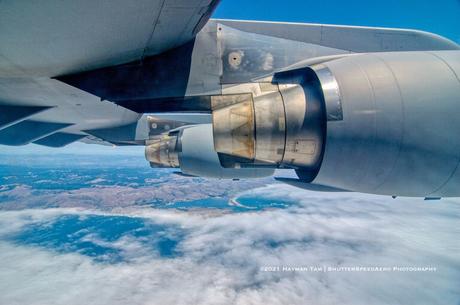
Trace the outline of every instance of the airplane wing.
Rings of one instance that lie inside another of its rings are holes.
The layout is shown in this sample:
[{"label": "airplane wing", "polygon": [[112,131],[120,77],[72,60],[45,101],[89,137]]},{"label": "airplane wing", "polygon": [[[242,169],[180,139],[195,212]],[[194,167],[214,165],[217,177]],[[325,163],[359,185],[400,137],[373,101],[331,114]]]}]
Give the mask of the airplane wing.
[{"label": "airplane wing", "polygon": [[85,131],[105,129],[116,126],[120,143],[137,143],[135,132],[140,115],[133,111],[118,106],[86,92],[67,85],[53,78],[59,75],[73,73],[135,61],[139,61],[190,41],[207,22],[218,1],[212,0],[138,0],[134,1],[114,0],[72,0],[21,1],[8,0],[0,2],[0,144],[17,145],[32,143],[59,147],[84,138],[87,143],[108,143]]},{"label": "airplane wing", "polygon": [[[7,0],[0,3],[0,145],[22,145],[30,143],[58,147],[77,141],[110,145],[143,145],[150,135],[148,121],[142,114],[152,112],[192,112],[211,113],[211,96],[234,91],[234,85],[272,74],[277,70],[317,59],[346,55],[355,52],[452,48],[451,42],[437,36],[422,32],[402,30],[264,22],[249,22],[229,20],[208,20],[219,1],[212,0],[148,0],[126,1],[119,0],[41,1],[19,1]],[[254,61],[237,67],[238,57],[244,53],[246,61]],[[255,66],[265,57],[268,61],[263,68]],[[237,57],[235,63],[227,61],[232,54]]]}]

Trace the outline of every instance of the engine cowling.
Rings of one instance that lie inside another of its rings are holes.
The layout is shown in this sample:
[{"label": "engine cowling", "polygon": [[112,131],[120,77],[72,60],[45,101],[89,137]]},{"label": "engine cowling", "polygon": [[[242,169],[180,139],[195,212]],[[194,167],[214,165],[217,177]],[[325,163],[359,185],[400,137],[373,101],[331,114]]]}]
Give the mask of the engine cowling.
[{"label": "engine cowling", "polygon": [[274,170],[267,168],[262,169],[258,168],[247,168],[243,169],[225,168],[220,164],[219,159],[213,145],[213,136],[211,124],[204,124],[200,125],[185,126],[175,130],[158,138],[147,141],[145,149],[145,153],[146,159],[150,162],[152,167],[175,168],[180,168],[181,172],[186,175],[195,176],[224,179],[247,178],[257,178],[269,176],[273,174]]},{"label": "engine cowling", "polygon": [[279,73],[273,79],[269,90],[261,90],[246,96],[221,98],[213,113],[214,143],[222,164],[229,167],[284,167],[296,169],[301,180],[353,191],[388,195],[433,197],[460,196],[460,121],[457,116],[460,103],[460,51],[440,51],[436,52],[401,52],[362,54],[349,56],[317,65]]}]

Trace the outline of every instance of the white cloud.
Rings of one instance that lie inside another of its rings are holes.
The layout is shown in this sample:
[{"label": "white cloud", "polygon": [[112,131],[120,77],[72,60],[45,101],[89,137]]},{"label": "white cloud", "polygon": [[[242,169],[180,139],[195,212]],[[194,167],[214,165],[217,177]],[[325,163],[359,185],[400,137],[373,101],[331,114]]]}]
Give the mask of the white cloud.
[{"label": "white cloud", "polygon": [[[305,192],[286,186],[274,185],[251,191],[251,195],[298,202],[293,208],[246,213],[202,212],[182,212],[171,210],[139,209],[120,209],[121,214],[136,217],[144,217],[158,224],[171,225],[188,234],[178,246],[183,255],[175,258],[161,258],[150,253],[148,248],[131,236],[125,236],[110,244],[136,260],[127,263],[103,264],[95,262],[89,257],[74,253],[60,254],[48,249],[15,244],[9,241],[0,242],[0,303],[7,304],[208,304],[427,304],[458,305],[460,282],[459,233],[460,206],[458,201],[445,200],[434,203],[416,199],[400,199],[354,194],[332,194]],[[71,209],[51,209],[0,212],[0,236],[19,231],[27,224],[48,221],[62,214],[88,215],[94,212]],[[259,269],[264,266],[307,266],[432,266],[438,269],[434,272],[264,272]],[[92,235],[86,235],[91,242],[107,243]]]}]

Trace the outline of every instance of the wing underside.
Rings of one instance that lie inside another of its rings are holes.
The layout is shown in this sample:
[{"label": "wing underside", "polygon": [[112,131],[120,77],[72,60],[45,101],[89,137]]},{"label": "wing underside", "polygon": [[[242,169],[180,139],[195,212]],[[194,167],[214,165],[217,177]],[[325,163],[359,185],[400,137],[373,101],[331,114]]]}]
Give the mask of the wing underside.
[{"label": "wing underside", "polygon": [[[0,1],[0,144],[13,145],[21,145],[33,143],[55,147],[62,146],[77,140],[93,143],[107,144],[107,142],[91,135],[98,133],[89,131],[116,127],[125,135],[141,117],[138,113],[118,106],[99,97],[65,84],[52,78],[59,75],[74,73],[135,61],[140,61],[190,41],[208,20],[218,1],[212,0],[142,0],[136,1],[112,0],[60,1],[56,0],[36,1],[7,1]],[[127,135],[135,140],[132,133]]]}]

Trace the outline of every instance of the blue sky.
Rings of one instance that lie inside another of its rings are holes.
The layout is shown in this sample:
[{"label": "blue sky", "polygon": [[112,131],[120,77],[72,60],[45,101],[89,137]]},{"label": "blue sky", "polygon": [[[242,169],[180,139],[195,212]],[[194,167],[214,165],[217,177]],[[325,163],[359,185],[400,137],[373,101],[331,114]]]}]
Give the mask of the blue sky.
[{"label": "blue sky", "polygon": [[[294,0],[287,1],[271,0],[254,0],[250,1],[238,0],[223,0],[214,14],[215,18],[277,21],[334,24],[406,28],[418,29],[433,32],[460,43],[460,0],[446,0],[430,1],[402,0],[372,1],[358,0],[348,1],[316,1]],[[35,145],[29,145],[25,147],[8,147],[0,145],[0,153],[14,154],[19,153],[51,153],[114,154],[112,153],[142,155],[142,147],[124,147],[116,148],[76,143],[61,149],[52,149]]]},{"label": "blue sky", "polygon": [[213,16],[217,18],[242,19],[296,22],[371,26],[375,26],[418,29],[433,32],[460,43],[460,0],[455,0],[388,0],[384,1],[350,0],[311,1],[299,0],[282,1],[276,0],[253,0],[249,1],[239,0],[223,0]]}]

